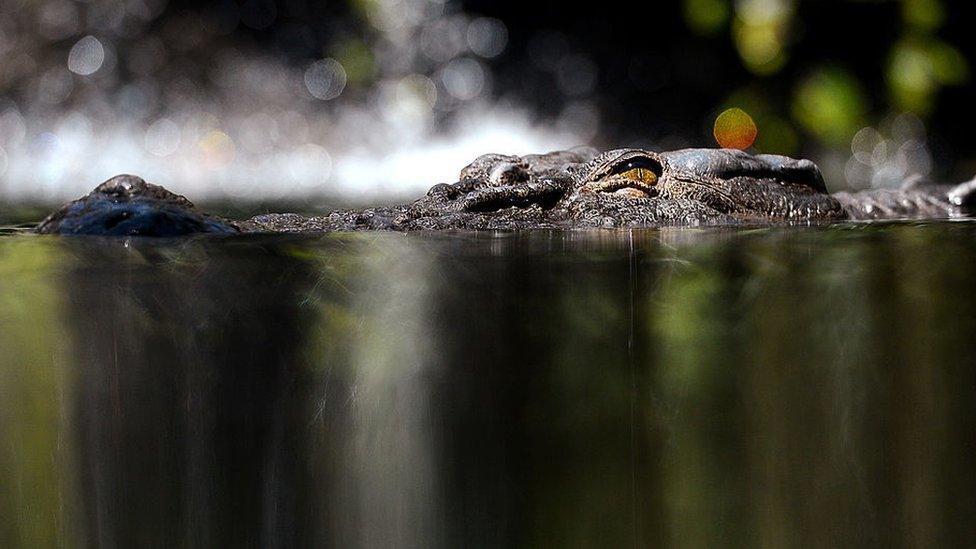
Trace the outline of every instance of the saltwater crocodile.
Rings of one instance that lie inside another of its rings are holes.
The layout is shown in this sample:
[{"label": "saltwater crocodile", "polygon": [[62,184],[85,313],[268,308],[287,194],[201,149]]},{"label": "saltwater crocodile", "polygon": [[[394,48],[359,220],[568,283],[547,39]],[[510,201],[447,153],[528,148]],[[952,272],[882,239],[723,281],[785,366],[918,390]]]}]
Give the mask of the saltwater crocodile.
[{"label": "saltwater crocodile", "polygon": [[828,194],[821,172],[812,161],[775,155],[752,155],[734,149],[688,149],[659,153],[638,149],[618,149],[599,154],[589,147],[538,155],[517,156],[498,154],[483,155],[462,170],[456,183],[434,185],[424,197],[406,204],[356,210],[340,210],[312,217],[289,213],[260,215],[244,221],[226,220],[199,212],[188,199],[131,175],[119,175],[105,182],[86,196],[62,206],[37,226],[39,233],[166,236],[202,233],[275,232],[318,232],[368,230],[509,229],[686,226],[826,222],[850,219],[940,218],[968,215],[976,208],[976,179],[957,185],[941,185],[915,179],[897,189]]}]

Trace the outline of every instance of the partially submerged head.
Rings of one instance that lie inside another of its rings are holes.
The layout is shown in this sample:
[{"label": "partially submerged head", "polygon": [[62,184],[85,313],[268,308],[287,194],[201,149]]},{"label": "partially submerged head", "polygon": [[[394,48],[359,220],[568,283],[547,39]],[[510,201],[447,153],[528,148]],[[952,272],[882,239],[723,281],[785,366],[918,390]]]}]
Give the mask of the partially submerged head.
[{"label": "partially submerged head", "polygon": [[162,187],[148,183],[138,177],[130,175],[118,175],[97,186],[90,194],[64,205],[41,222],[36,229],[41,233],[76,234],[120,236],[148,236],[171,237],[199,233],[234,233],[238,230],[226,222],[199,212],[189,200]]},{"label": "partially submerged head", "polygon": [[408,203],[376,208],[340,211],[314,218],[292,215],[272,215],[234,224],[199,212],[187,199],[133,176],[117,176],[82,198],[67,204],[43,221],[36,230],[43,233],[162,236],[245,231],[336,230],[493,229],[615,227],[722,224],[757,222],[826,220],[844,218],[845,212],[836,198],[827,194],[819,171],[812,162],[771,155],[751,155],[732,149],[691,149],[661,153],[637,149],[616,149],[599,155],[590,148],[535,155],[519,156],[492,154],[481,156],[463,170],[457,183],[435,185],[424,198]]},{"label": "partially submerged head", "polygon": [[[822,177],[814,162],[773,155],[750,155],[741,151],[726,149],[686,149],[661,154],[640,149],[617,149],[605,153],[577,169],[577,183],[568,195],[568,201],[585,200],[588,206],[605,210],[612,215],[625,214],[643,219],[666,212],[676,212],[682,222],[687,220],[686,211],[695,210],[707,223],[709,215],[724,222],[729,218],[743,220],[785,221],[840,218],[844,213],[837,202],[827,194]],[[587,199],[595,194],[600,200]],[[668,203],[681,207],[670,209]]]},{"label": "partially submerged head", "polygon": [[812,162],[773,155],[752,155],[732,149],[690,149],[661,153],[632,148],[585,155],[564,152],[521,157],[495,154],[481,156],[461,172],[461,185],[469,194],[465,199],[478,211],[497,211],[530,204],[541,205],[551,210],[550,217],[569,216],[569,222],[585,220],[584,225],[616,226],[724,223],[736,221],[799,221],[842,218],[844,214],[837,201],[828,195],[819,169]]}]

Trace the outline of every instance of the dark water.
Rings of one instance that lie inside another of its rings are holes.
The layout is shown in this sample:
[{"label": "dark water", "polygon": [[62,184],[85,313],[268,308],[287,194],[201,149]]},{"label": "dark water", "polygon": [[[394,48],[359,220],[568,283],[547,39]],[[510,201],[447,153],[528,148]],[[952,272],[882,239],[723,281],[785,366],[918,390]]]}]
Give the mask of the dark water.
[{"label": "dark water", "polygon": [[795,547],[968,545],[976,536],[976,222],[950,222],[780,229],[417,235],[377,234],[156,241],[0,236],[0,547],[403,547],[564,546]]}]

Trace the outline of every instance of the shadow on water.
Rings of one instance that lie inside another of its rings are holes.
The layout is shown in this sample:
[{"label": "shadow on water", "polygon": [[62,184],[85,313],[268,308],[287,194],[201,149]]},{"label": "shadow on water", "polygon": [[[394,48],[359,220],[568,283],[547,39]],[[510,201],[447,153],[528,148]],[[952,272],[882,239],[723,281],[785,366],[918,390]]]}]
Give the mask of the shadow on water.
[{"label": "shadow on water", "polygon": [[973,395],[976,318],[976,223],[844,225],[821,229],[693,230],[488,234],[378,234],[159,241],[0,237],[0,545],[4,547],[69,546],[408,546],[873,546],[960,545],[976,536],[976,406]]}]

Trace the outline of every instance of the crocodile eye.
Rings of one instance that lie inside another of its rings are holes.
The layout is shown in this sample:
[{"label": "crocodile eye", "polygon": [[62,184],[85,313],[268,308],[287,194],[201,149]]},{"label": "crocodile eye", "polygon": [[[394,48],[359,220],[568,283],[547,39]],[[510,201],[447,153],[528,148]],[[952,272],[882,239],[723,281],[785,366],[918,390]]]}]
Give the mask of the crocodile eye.
[{"label": "crocodile eye", "polygon": [[650,153],[637,150],[628,151],[612,151],[606,155],[616,154],[616,157],[596,168],[587,177],[587,182],[581,187],[581,192],[594,192],[615,194],[632,198],[654,197],[658,195],[661,190],[657,187],[663,171],[663,167],[660,161]]},{"label": "crocodile eye", "polygon": [[658,178],[656,173],[654,173],[650,168],[636,167],[618,173],[617,175],[635,181],[642,182],[647,185],[652,186],[656,184]]},{"label": "crocodile eye", "polygon": [[635,157],[627,160],[613,167],[609,175],[615,175],[651,186],[655,185],[657,181],[660,168],[652,159],[645,157]]}]

